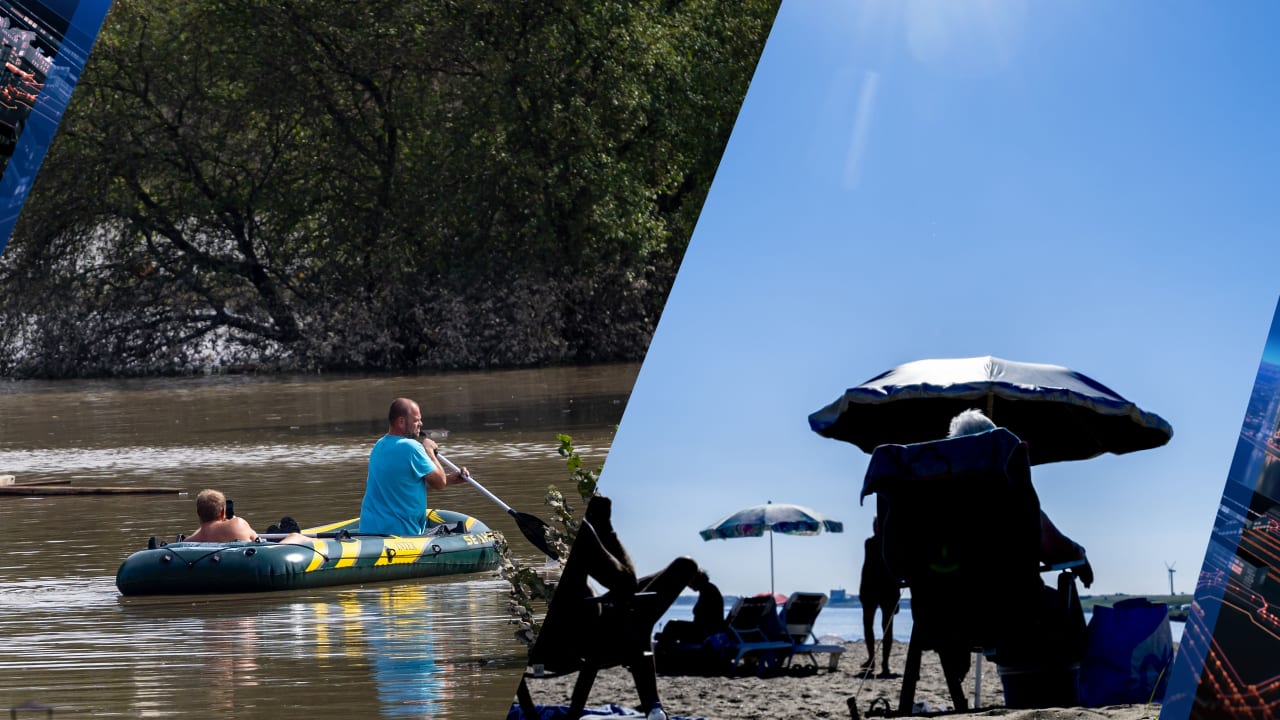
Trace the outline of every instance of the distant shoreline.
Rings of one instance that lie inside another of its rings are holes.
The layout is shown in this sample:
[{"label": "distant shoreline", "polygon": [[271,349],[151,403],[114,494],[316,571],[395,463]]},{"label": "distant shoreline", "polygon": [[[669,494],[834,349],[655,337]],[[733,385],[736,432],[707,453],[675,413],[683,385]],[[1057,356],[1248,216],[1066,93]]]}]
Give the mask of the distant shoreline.
[{"label": "distant shoreline", "polygon": [[1185,622],[1188,615],[1187,607],[1193,602],[1193,596],[1189,594],[1161,595],[1130,595],[1121,593],[1117,594],[1090,596],[1081,596],[1081,604],[1086,612],[1091,611],[1094,605],[1111,606],[1118,602],[1138,598],[1144,598],[1153,603],[1163,603],[1169,607],[1170,621]]},{"label": "distant shoreline", "polygon": [[[1160,595],[1115,593],[1100,595],[1081,595],[1082,608],[1087,612],[1091,612],[1094,606],[1100,605],[1109,607],[1124,600],[1145,599],[1153,603],[1162,603],[1168,605],[1170,610],[1170,620],[1175,621],[1185,621],[1187,614],[1183,607],[1191,604],[1193,596],[1189,594]],[[861,604],[856,595],[846,595],[841,599],[828,599],[827,607],[853,607],[860,608]],[[680,595],[674,605],[693,605],[696,601],[697,595]],[[911,605],[910,597],[903,597],[900,606],[909,609]],[[725,602],[730,605],[737,601],[738,596],[725,595]]]}]

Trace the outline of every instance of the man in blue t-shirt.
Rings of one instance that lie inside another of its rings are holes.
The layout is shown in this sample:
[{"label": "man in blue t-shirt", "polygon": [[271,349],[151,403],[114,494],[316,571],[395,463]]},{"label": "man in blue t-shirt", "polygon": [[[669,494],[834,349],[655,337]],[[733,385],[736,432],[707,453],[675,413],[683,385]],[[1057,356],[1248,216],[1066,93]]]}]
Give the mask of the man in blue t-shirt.
[{"label": "man in blue t-shirt", "polygon": [[365,492],[361,507],[360,532],[406,536],[423,535],[426,530],[427,487],[437,491],[458,480],[458,473],[445,473],[436,455],[437,445],[432,439],[418,436],[422,427],[420,407],[408,398],[398,398],[392,402],[388,415],[389,426],[387,434],[376,443],[371,453]]}]

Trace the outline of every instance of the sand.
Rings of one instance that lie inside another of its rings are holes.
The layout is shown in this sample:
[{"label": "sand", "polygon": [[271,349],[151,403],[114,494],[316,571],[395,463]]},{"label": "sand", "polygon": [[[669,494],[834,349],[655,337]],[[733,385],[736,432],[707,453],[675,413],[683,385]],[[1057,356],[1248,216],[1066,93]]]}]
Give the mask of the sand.
[{"label": "sand", "polygon": [[[862,718],[878,697],[896,710],[902,680],[900,674],[905,664],[906,643],[895,643],[890,666],[896,677],[862,679],[858,670],[866,655],[865,645],[849,643],[835,673],[826,671],[826,656],[818,655],[821,672],[807,675],[786,675],[766,678],[738,677],[658,676],[658,687],[664,708],[673,715],[711,720],[774,720],[822,718],[850,719],[847,698],[855,695]],[[1066,720],[1071,719],[1158,720],[1160,705],[1128,705],[1099,708],[1064,708],[1023,710],[1005,709],[1000,680],[993,663],[983,662],[981,709],[946,715],[950,718],[1000,718],[1004,720]],[[621,667],[600,672],[593,686],[588,707],[611,703],[632,708],[639,702],[630,673]],[[915,698],[937,712],[952,705],[936,654],[925,652]],[[568,704],[576,674],[559,678],[532,680],[528,683],[536,704]],[[965,684],[970,704],[974,702],[974,673],[971,669]],[[808,662],[799,658],[796,662],[802,665]]]}]

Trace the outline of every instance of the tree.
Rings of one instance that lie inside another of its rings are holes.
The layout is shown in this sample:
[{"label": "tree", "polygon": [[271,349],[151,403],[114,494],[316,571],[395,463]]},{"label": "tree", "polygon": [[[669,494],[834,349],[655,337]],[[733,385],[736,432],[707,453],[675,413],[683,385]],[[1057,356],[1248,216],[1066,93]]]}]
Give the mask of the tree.
[{"label": "tree", "polygon": [[258,367],[398,369],[505,366],[640,358],[644,352],[776,10],[776,0],[613,3],[468,1],[208,0],[181,3],[116,0],[0,268],[0,372],[50,375],[173,372],[216,360]]}]

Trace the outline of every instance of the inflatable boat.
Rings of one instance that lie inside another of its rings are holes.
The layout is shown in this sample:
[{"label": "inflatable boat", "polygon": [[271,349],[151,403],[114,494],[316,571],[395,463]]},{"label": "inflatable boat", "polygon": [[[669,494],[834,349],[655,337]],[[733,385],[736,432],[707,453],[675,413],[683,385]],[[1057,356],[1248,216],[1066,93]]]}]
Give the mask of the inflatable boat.
[{"label": "inflatable boat", "polygon": [[500,562],[492,531],[481,522],[464,514],[442,510],[428,510],[428,534],[414,537],[361,534],[358,518],[301,531],[310,538],[307,543],[285,544],[260,539],[252,542],[209,543],[179,541],[163,544],[152,540],[150,548],[136,552],[123,561],[116,575],[116,586],[124,596],[263,592],[398,580],[492,570]]}]

